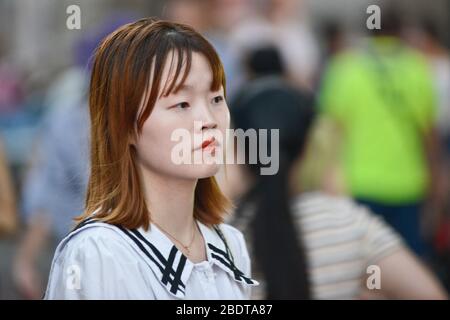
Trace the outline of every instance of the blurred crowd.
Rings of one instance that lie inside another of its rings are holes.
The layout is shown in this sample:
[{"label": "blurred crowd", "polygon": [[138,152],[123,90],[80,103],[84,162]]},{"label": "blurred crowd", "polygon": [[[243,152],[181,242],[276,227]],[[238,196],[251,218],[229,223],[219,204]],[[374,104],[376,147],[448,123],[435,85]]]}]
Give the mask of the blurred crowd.
[{"label": "blurred crowd", "polygon": [[[378,1],[381,8],[381,30],[367,30],[365,9],[359,12],[360,20],[352,29],[339,17],[327,12],[326,18],[311,20],[309,2],[297,0],[169,0],[160,2],[160,8],[144,12],[130,5],[126,11],[111,10],[95,24],[78,32],[79,37],[71,43],[72,63],[58,68],[49,79],[40,81],[31,75],[36,72],[18,64],[0,37],[0,299],[38,299],[42,297],[55,247],[73,226],[73,218],[82,212],[89,170],[89,120],[87,94],[92,53],[101,39],[121,25],[144,16],[155,16],[192,25],[214,45],[223,63],[227,79],[227,98],[234,128],[278,128],[284,132],[281,137],[280,172],[275,180],[253,176],[253,171],[231,166],[226,174],[219,173],[218,179],[224,192],[239,206],[229,220],[242,230],[252,230],[249,241],[253,243],[256,270],[265,278],[271,293],[283,292],[279,287],[310,287],[306,296],[314,298],[372,298],[372,294],[355,288],[365,281],[365,270],[355,266],[355,256],[364,252],[363,258],[396,271],[386,272],[389,291],[380,297],[441,298],[450,287],[450,56],[441,22],[428,12],[404,22],[401,5],[395,6],[396,1]],[[292,258],[289,264],[299,268],[283,271],[268,255],[273,240],[263,236],[265,227],[277,226],[280,234],[303,239],[296,248],[285,248]],[[283,218],[280,213],[289,212],[288,205],[292,199],[298,199],[296,209],[303,218]],[[405,255],[395,260],[382,260],[399,247],[406,248]],[[408,277],[416,278],[417,284],[405,285],[400,281],[402,272]],[[312,107],[301,110],[288,108],[293,100]],[[254,220],[245,204],[255,205],[259,218]],[[286,274],[285,284],[282,276],[274,276],[275,271]],[[283,192],[283,187],[288,180],[289,191]],[[415,265],[416,258],[425,268]],[[89,9],[86,1],[81,11]],[[310,285],[301,282],[309,277]],[[267,223],[251,223],[266,219]],[[292,227],[300,219],[299,228]],[[310,261],[305,267],[300,261]]]}]

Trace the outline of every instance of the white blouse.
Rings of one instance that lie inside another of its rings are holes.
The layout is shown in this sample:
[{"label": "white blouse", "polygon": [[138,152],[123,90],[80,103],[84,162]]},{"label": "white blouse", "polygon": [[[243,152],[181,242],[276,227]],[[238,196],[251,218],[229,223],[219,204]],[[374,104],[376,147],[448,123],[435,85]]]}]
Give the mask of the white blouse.
[{"label": "white blouse", "polygon": [[199,227],[205,242],[207,260],[199,263],[193,263],[182,254],[163,232],[154,225],[147,231],[140,229],[131,230],[97,221],[89,218],[61,241],[57,248],[52,264],[48,283],[44,299],[250,299],[251,287],[259,284],[250,277],[250,260],[242,233],[233,227],[223,224],[211,228],[199,222]]}]

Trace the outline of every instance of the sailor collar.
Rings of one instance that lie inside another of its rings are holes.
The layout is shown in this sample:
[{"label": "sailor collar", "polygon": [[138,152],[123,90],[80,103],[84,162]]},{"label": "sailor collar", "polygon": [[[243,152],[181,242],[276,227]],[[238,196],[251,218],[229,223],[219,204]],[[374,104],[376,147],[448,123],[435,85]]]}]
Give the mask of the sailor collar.
[{"label": "sailor collar", "polygon": [[[149,266],[157,278],[170,294],[178,298],[184,298],[185,294],[186,284],[191,274],[195,264],[188,259],[170,240],[156,225],[152,224],[149,230],[146,231],[142,228],[134,229],[130,229],[101,222],[92,218],[89,218],[79,224],[64,240],[67,240],[76,233],[88,228],[95,226],[101,226],[109,228],[119,232],[124,239],[130,244]],[[236,267],[234,260],[233,254],[230,249],[228,240],[225,237],[220,227],[217,225],[209,227],[197,221],[201,233],[202,233],[205,243],[207,259],[208,262],[216,265],[224,271],[234,280],[244,286],[251,286],[258,285],[258,282],[249,277]]]}]

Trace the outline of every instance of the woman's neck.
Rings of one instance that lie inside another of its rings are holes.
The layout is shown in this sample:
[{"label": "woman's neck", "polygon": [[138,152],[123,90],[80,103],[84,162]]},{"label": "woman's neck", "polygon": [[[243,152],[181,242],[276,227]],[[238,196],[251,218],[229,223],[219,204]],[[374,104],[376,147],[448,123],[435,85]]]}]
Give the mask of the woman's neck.
[{"label": "woman's neck", "polygon": [[180,179],[157,173],[142,167],[141,171],[145,195],[146,203],[150,212],[151,220],[170,234],[180,241],[187,242],[192,236],[194,224],[194,219],[193,215],[195,190],[198,179],[187,180],[189,179]]}]

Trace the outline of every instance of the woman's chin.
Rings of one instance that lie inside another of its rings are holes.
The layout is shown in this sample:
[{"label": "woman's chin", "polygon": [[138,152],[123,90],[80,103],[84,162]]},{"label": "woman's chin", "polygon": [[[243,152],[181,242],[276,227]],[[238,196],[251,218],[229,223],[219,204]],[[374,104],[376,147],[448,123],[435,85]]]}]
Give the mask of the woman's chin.
[{"label": "woman's chin", "polygon": [[219,172],[220,168],[219,164],[214,163],[212,164],[202,164],[194,165],[193,164],[194,168],[192,168],[195,173],[196,178],[201,179],[211,177],[215,175]]}]

